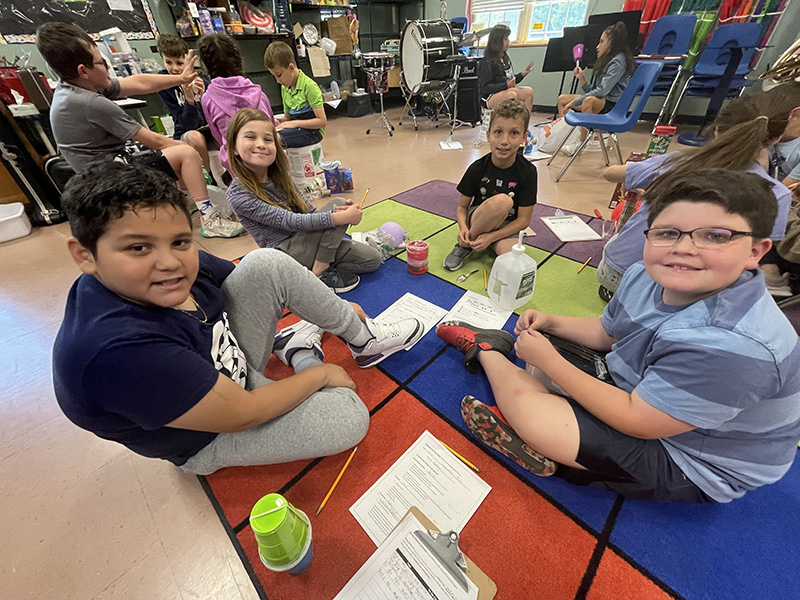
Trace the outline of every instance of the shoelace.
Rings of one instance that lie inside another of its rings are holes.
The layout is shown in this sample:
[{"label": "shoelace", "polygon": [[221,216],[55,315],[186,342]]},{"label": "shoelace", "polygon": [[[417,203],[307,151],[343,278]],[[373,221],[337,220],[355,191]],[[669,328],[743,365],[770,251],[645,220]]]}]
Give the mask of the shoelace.
[{"label": "shoelace", "polygon": [[374,335],[376,340],[384,339],[390,337],[396,337],[402,334],[397,323],[386,323],[371,321],[370,324],[370,329]]}]

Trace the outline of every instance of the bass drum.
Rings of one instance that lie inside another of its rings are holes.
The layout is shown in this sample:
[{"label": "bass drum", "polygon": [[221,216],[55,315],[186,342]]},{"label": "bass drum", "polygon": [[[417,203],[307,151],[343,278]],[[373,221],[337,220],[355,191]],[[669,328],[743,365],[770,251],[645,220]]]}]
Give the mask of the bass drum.
[{"label": "bass drum", "polygon": [[457,45],[450,24],[442,19],[433,21],[411,21],[406,23],[401,34],[400,50],[402,74],[405,86],[413,93],[417,93],[423,84],[434,81],[445,81],[453,78],[455,67],[454,63],[444,62],[437,62],[457,53]]}]

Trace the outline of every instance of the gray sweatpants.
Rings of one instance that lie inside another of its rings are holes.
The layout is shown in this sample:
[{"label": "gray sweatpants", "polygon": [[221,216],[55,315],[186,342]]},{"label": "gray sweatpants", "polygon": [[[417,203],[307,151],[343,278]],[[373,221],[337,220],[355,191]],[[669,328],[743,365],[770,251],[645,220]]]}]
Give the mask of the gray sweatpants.
[{"label": "gray sweatpants", "polygon": [[[270,355],[278,321],[286,308],[301,318],[347,340],[354,339],[363,326],[351,305],[338,297],[314,275],[289,256],[276,249],[259,249],[247,254],[223,284],[228,316],[232,331],[247,359],[247,388],[251,390],[271,382],[263,373]],[[366,434],[369,422],[368,410],[356,393],[348,388],[325,388],[316,392],[293,410],[268,422],[241,432],[219,434],[214,441],[188,460],[181,468],[187,472],[206,475],[224,467],[273,464],[336,454],[357,445]]]},{"label": "gray sweatpants", "polygon": [[[332,264],[344,272],[358,274],[375,272],[382,263],[380,251],[366,244],[349,240],[344,238],[349,225],[342,225],[330,229],[307,231],[300,231],[280,244],[278,248],[287,253],[304,266],[311,270],[315,261]],[[345,204],[344,199],[333,199],[321,210],[328,211]]]}]

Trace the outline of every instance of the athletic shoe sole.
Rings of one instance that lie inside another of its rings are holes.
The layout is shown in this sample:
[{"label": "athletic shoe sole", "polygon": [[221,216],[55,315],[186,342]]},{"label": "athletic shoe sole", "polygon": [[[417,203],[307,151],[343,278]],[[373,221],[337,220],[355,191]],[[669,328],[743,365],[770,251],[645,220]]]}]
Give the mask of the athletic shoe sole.
[{"label": "athletic shoe sole", "polygon": [[553,475],[557,468],[557,463],[528,447],[513,429],[499,420],[486,405],[471,396],[467,395],[462,399],[461,408],[462,416],[470,431],[485,444],[509,458],[517,464],[535,475],[545,477]]}]

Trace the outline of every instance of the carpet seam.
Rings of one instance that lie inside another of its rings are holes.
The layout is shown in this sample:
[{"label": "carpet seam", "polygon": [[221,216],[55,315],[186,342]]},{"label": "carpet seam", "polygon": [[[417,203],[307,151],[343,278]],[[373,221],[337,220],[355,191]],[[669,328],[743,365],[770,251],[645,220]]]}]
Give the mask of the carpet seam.
[{"label": "carpet seam", "polygon": [[618,494],[599,536],[594,550],[589,560],[585,571],[575,596],[574,600],[585,600],[593,583],[606,549],[607,549],[611,534],[625,499]]},{"label": "carpet seam", "polygon": [[200,484],[210,501],[222,525],[254,587],[255,590],[261,600],[269,600],[263,587],[255,572],[252,564],[245,552],[231,526],[217,498],[205,476],[197,475]]},{"label": "carpet seam", "polygon": [[609,539],[607,546],[608,549],[612,550],[616,553],[635,570],[645,577],[675,600],[686,600],[686,598],[673,589],[654,574],[632,558]]}]

